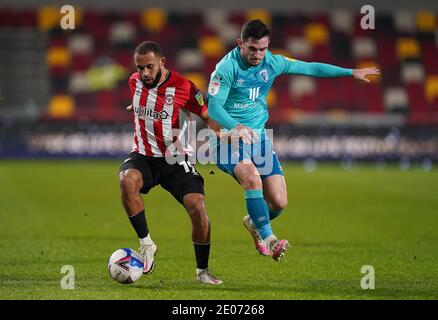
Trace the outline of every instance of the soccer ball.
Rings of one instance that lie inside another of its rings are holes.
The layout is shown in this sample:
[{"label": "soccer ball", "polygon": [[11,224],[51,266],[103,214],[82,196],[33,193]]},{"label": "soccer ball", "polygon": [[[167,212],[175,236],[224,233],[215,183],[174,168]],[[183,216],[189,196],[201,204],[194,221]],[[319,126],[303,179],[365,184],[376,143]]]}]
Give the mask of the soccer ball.
[{"label": "soccer ball", "polygon": [[108,270],[111,278],[118,282],[122,284],[130,284],[136,281],[140,278],[143,273],[143,264],[141,256],[134,250],[127,248],[124,248],[116,250],[109,259],[108,266]]}]

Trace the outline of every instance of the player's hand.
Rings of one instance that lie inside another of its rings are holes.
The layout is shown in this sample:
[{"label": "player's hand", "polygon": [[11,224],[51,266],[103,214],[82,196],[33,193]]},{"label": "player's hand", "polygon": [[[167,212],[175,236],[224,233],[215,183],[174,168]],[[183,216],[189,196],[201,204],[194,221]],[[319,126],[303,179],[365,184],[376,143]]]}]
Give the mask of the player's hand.
[{"label": "player's hand", "polygon": [[126,107],[127,112],[128,111],[133,111],[133,107],[132,104]]},{"label": "player's hand", "polygon": [[258,137],[256,133],[250,128],[241,124],[239,124],[233,129],[229,131],[230,137],[235,138],[242,139],[244,143],[250,144],[256,141],[257,141]]},{"label": "player's hand", "polygon": [[375,67],[370,67],[372,68],[353,69],[353,77],[356,79],[361,80],[366,82],[370,82],[370,79],[366,78],[369,75],[378,75],[380,74],[380,70],[379,69]]}]

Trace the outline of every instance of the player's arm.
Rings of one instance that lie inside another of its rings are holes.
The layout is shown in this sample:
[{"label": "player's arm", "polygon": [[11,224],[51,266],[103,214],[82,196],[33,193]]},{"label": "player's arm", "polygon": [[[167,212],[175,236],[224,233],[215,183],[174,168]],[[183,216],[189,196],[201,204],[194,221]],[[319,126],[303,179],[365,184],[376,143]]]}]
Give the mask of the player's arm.
[{"label": "player's arm", "polygon": [[[135,90],[135,80],[136,82],[135,78],[132,77],[134,76],[131,76],[128,81],[129,88],[130,88],[131,94],[133,97]],[[131,103],[129,106],[125,107],[127,111],[133,111],[133,107]]]},{"label": "player's arm", "polygon": [[380,73],[378,69],[374,67],[370,68],[357,69],[353,69],[345,68],[329,64],[316,62],[306,62],[289,58],[283,56],[277,55],[275,56],[278,63],[275,64],[280,68],[279,72],[282,74],[294,74],[318,77],[335,77],[352,76],[356,79],[368,82],[371,81],[365,77],[369,75],[375,75]]},{"label": "player's arm", "polygon": [[200,117],[210,129],[212,129],[219,138],[224,134],[221,133],[221,129],[220,125],[209,117],[208,110],[205,110],[200,116]]},{"label": "player's arm", "polygon": [[184,108],[198,115],[206,124],[210,128],[215,131],[216,135],[220,136],[219,135],[220,129],[220,125],[209,117],[208,108],[207,110],[207,105],[204,101],[202,93],[196,86],[193,82],[190,81],[189,98]]},{"label": "player's arm", "polygon": [[221,127],[230,130],[229,134],[234,135],[241,139],[246,143],[251,143],[256,136],[252,129],[241,124],[231,117],[224,107],[226,101],[231,87],[231,81],[230,77],[215,72],[212,75],[209,85],[208,92],[209,101],[208,116]]}]

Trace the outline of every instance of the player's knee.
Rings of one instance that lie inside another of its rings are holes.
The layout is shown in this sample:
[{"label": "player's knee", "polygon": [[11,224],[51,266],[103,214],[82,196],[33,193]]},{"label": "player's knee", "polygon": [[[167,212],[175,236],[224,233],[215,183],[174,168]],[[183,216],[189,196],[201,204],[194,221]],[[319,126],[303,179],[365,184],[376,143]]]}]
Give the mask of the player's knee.
[{"label": "player's knee", "polygon": [[120,173],[119,177],[120,187],[123,194],[130,195],[136,194],[140,191],[142,180],[141,176],[137,174],[132,172],[127,172],[125,171]]},{"label": "player's knee", "polygon": [[251,174],[244,178],[243,184],[246,190],[253,190],[262,189],[262,181],[259,175],[255,174]]},{"label": "player's knee", "polygon": [[271,209],[274,211],[280,211],[286,208],[288,204],[287,197],[277,196],[271,204]]},{"label": "player's knee", "polygon": [[208,223],[208,219],[205,208],[204,197],[202,194],[189,194],[184,197],[184,205],[190,216],[193,222],[199,223],[203,224]]}]

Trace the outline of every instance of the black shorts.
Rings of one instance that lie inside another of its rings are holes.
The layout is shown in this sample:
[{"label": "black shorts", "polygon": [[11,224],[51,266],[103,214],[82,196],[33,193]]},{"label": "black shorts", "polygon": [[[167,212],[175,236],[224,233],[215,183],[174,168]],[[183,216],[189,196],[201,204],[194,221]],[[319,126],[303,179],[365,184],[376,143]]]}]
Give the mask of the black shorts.
[{"label": "black shorts", "polygon": [[126,160],[122,164],[119,170],[119,173],[131,168],[135,168],[141,172],[143,180],[143,186],[140,193],[146,194],[154,187],[159,184],[165,189],[173,195],[176,200],[183,204],[183,198],[186,194],[193,193],[204,194],[204,179],[196,170],[194,166],[188,160],[173,164],[167,164],[165,157],[147,157],[141,154],[134,152],[132,152]]}]

